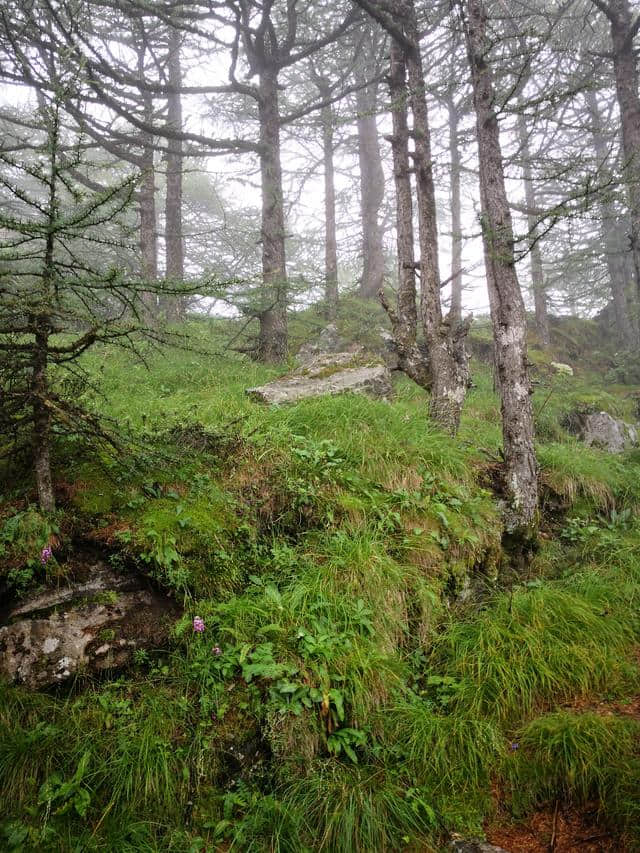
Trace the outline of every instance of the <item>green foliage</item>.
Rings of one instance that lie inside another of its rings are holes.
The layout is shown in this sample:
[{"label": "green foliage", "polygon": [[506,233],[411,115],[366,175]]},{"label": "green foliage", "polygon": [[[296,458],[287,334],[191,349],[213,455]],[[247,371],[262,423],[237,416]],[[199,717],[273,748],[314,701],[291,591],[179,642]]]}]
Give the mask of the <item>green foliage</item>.
[{"label": "green foliage", "polygon": [[580,804],[596,799],[610,819],[616,820],[618,828],[640,833],[640,810],[636,789],[640,765],[637,746],[640,742],[640,723],[635,720],[586,712],[580,713],[558,712],[545,715],[530,722],[517,735],[518,750],[508,771],[513,790],[514,808],[520,812],[528,810],[535,804],[548,802],[559,798]]},{"label": "green foliage", "polygon": [[[29,506],[25,510],[9,516],[0,522],[0,558],[4,564],[0,571],[0,577],[5,576],[9,587],[19,594],[24,593],[45,571],[41,558],[42,549],[49,544],[52,538],[61,532],[55,520],[40,513],[36,508]],[[47,565],[47,569],[51,570],[55,564],[55,557],[51,556],[51,565]]]},{"label": "green foliage", "polygon": [[421,849],[432,849],[430,842],[435,828],[435,813],[419,788],[407,785],[406,781],[376,766],[367,766],[350,768],[339,764],[324,762],[315,764],[307,775],[284,789],[282,795],[298,814],[303,816],[302,837],[311,850],[347,853],[357,850],[391,851],[421,843]]},{"label": "green foliage", "polygon": [[605,376],[606,381],[613,383],[619,383],[625,385],[636,385],[640,384],[640,360],[636,351],[629,351],[616,353],[612,360],[613,364],[607,372]]},{"label": "green foliage", "polygon": [[453,703],[474,716],[486,716],[509,720],[534,712],[542,703],[582,695],[620,690],[627,684],[632,671],[625,664],[625,655],[636,637],[633,623],[625,612],[618,592],[598,575],[594,574],[551,583],[535,581],[498,596],[487,610],[470,619],[451,622],[434,647],[435,660],[463,684]]},{"label": "green foliage", "polygon": [[[149,372],[116,351],[101,365],[93,353],[84,362],[106,387],[105,411],[127,425],[141,453],[137,468],[71,454],[65,469],[71,510],[59,519],[60,530],[86,529],[123,549],[114,558],[121,565],[134,560],[187,603],[168,652],[138,652],[130,674],[50,697],[5,688],[0,695],[0,797],[8,806],[0,846],[18,850],[200,851],[206,849],[305,851],[435,849],[449,831],[478,837],[492,808],[492,785],[511,793],[511,810],[520,816],[555,796],[598,799],[603,814],[634,833],[635,807],[628,781],[634,768],[635,730],[603,717],[606,731],[588,715],[568,714],[561,705],[624,699],[638,692],[639,676],[632,662],[640,631],[636,602],[640,593],[639,467],[633,452],[620,458],[580,447],[553,423],[575,391],[551,395],[541,412],[548,421],[539,443],[548,539],[525,577],[509,588],[502,586],[499,509],[488,487],[500,444],[499,409],[488,370],[477,365],[458,440],[442,435],[425,423],[425,393],[402,380],[393,405],[350,395],[266,410],[245,398],[244,389],[277,373],[241,359],[176,350],[164,359],[148,352]],[[2,537],[6,560],[38,554],[52,532],[37,513],[5,511]],[[226,338],[228,321],[192,322],[189,331],[197,349]],[[470,588],[483,590],[465,604],[459,595]],[[549,387],[538,388],[535,404],[543,403]],[[204,620],[204,632],[192,630],[195,615]]]}]

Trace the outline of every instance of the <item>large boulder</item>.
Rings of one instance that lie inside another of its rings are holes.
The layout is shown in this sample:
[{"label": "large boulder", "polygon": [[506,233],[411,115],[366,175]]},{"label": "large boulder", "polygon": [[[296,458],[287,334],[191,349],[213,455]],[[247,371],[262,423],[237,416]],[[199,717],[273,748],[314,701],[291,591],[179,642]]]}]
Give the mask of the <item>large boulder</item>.
[{"label": "large boulder", "polygon": [[106,563],[97,560],[90,568],[86,581],[38,593],[14,606],[3,614],[0,626],[0,676],[9,682],[23,684],[31,688],[45,688],[65,681],[79,674],[94,674],[107,669],[120,668],[131,662],[135,650],[161,647],[167,641],[170,629],[180,612],[176,603],[150,586],[142,576],[117,573]]},{"label": "large boulder", "polygon": [[246,393],[253,399],[268,404],[279,404],[293,402],[306,398],[327,395],[333,395],[347,392],[365,394],[377,398],[388,399],[392,394],[391,377],[388,368],[377,359],[360,349],[354,351],[320,355],[310,360],[288,375],[261,386],[247,389]]},{"label": "large boulder", "polygon": [[586,445],[600,448],[612,453],[619,453],[638,444],[638,433],[636,427],[614,417],[603,411],[585,415],[580,432],[582,439]]}]

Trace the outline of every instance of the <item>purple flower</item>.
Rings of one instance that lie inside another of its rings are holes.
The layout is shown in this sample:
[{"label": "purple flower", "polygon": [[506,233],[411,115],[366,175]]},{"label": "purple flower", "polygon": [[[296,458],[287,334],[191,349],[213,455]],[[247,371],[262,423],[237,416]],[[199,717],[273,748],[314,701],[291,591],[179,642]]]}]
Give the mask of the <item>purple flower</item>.
[{"label": "purple flower", "polygon": [[513,751],[515,751],[519,749],[519,743],[517,742],[512,742],[510,745],[510,749]]},{"label": "purple flower", "polygon": [[46,564],[52,555],[52,548],[48,545],[42,549],[40,557],[42,565],[46,565]]},{"label": "purple flower", "polygon": [[205,624],[203,620],[200,616],[196,616],[193,620],[193,631],[197,633],[202,633],[205,629]]},{"label": "purple flower", "polygon": [[222,653],[222,651],[220,647],[218,646],[214,646],[212,649],[212,653],[217,656],[220,656]]}]

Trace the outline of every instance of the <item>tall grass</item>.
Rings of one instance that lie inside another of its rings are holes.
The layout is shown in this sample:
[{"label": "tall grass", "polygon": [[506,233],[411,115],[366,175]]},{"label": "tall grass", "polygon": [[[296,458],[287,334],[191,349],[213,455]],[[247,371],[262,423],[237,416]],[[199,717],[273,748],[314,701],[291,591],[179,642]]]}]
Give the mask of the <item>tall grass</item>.
[{"label": "tall grass", "polygon": [[433,658],[446,672],[460,681],[462,688],[456,698],[457,705],[467,713],[510,720],[529,715],[546,703],[594,693],[605,693],[623,689],[634,679],[634,669],[628,661],[630,650],[637,639],[633,620],[613,603],[615,595],[596,575],[592,575],[589,583],[583,582],[578,590],[572,581],[541,582],[498,595],[489,608],[467,619],[453,621],[435,644]]}]

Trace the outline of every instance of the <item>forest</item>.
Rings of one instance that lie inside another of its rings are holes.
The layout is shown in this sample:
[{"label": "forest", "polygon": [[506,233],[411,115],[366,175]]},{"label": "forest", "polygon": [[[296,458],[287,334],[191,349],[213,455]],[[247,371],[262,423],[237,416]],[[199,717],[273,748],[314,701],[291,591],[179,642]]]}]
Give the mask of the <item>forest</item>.
[{"label": "forest", "polygon": [[11,0],[0,4],[0,851],[68,853],[387,853],[632,853],[640,847],[640,5],[622,0]]}]

